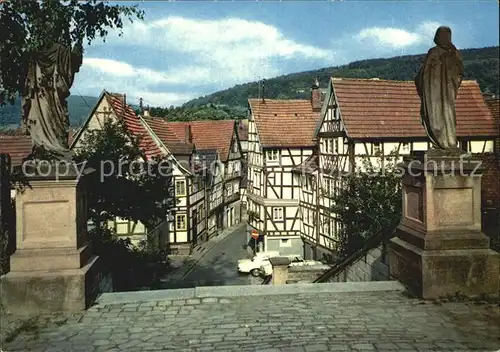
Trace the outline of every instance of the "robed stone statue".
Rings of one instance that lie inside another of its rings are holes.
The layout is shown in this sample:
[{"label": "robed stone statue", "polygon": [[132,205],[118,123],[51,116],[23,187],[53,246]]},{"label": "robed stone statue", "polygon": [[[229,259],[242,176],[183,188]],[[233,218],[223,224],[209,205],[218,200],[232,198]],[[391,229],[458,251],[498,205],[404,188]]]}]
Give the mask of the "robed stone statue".
[{"label": "robed stone statue", "polygon": [[455,104],[458,90],[461,84],[464,71],[463,64],[458,51],[451,41],[451,28],[442,26],[437,29],[434,39],[436,46],[429,50],[421,68],[415,79],[416,88],[421,100],[421,119],[424,127],[431,142],[436,149],[457,149],[456,126],[456,108]]},{"label": "robed stone statue", "polygon": [[82,44],[77,44],[73,48],[59,43],[55,43],[48,48],[31,54],[28,61],[27,73],[22,98],[23,120],[24,127],[32,138],[34,152],[44,150],[50,153],[61,155],[68,155],[69,151],[68,141],[69,123],[69,117],[66,99],[70,94],[70,89],[74,80],[75,73],[79,71],[82,61]]}]

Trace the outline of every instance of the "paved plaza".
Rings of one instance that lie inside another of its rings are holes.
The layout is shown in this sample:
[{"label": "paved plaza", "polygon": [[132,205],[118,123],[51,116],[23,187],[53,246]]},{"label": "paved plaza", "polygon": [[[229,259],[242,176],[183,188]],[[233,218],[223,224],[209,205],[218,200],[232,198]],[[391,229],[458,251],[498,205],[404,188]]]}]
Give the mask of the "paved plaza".
[{"label": "paved plaza", "polygon": [[474,302],[434,303],[406,297],[397,282],[373,282],[369,283],[315,284],[274,286],[245,286],[207,287],[174,290],[104,294],[97,305],[78,317],[73,317],[62,323],[27,332],[22,332],[9,343],[3,345],[3,351],[232,351],[380,351],[495,351],[500,349],[500,318],[498,305]]}]

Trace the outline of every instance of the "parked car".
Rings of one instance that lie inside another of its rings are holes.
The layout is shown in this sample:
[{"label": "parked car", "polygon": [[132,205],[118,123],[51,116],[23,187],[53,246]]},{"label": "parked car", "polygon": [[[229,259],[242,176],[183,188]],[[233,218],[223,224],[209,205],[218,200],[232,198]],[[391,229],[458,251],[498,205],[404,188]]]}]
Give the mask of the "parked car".
[{"label": "parked car", "polygon": [[[311,260],[305,260],[301,257],[303,256],[295,255],[294,254],[286,257],[290,257],[291,263],[288,267],[294,266],[315,265],[323,265],[323,263],[319,261]],[[272,266],[269,260],[265,260],[260,267],[260,275],[266,277],[270,275],[272,275]]]},{"label": "parked car", "polygon": [[260,275],[260,267],[265,260],[269,261],[270,258],[280,256],[279,252],[275,251],[270,251],[268,252],[259,252],[251,259],[242,259],[238,261],[238,271],[241,273],[249,273],[256,277]]}]

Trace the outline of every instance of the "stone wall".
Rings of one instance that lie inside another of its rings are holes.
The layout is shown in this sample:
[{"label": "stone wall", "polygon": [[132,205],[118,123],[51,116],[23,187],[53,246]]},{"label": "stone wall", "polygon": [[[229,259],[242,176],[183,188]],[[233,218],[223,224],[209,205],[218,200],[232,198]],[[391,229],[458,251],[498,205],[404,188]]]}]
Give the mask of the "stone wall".
[{"label": "stone wall", "polygon": [[350,282],[373,281],[387,281],[391,280],[389,270],[389,257],[387,253],[386,245],[385,244],[368,251],[366,255],[360,258],[350,265],[345,268],[338,274],[327,281],[331,282]]},{"label": "stone wall", "polygon": [[288,272],[287,283],[300,283],[307,282],[311,283],[317,278],[331,268],[327,265],[312,265],[310,266],[293,266],[288,268]]},{"label": "stone wall", "polygon": [[500,166],[498,163],[497,155],[492,153],[488,153],[480,156],[484,166],[486,167],[482,177],[482,196],[483,206],[489,208],[494,208],[498,209],[500,206]]}]

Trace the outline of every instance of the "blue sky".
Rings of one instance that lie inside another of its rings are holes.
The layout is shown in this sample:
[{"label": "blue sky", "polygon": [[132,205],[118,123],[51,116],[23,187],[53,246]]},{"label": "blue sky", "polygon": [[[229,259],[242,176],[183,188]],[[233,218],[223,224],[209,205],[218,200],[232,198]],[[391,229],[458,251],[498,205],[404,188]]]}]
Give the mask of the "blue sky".
[{"label": "blue sky", "polygon": [[499,45],[499,6],[497,0],[435,1],[291,1],[184,1],[175,2],[149,1],[137,3],[146,12],[144,21],[126,22],[122,37],[118,37],[117,32],[111,32],[106,41],[96,40],[85,50],[84,63],[75,80],[72,94],[97,96],[103,89],[127,94],[129,102],[136,103],[141,96],[151,106],[180,105],[188,100],[239,84],[289,73],[345,64],[355,60],[424,53],[433,45],[433,36],[438,25],[449,25],[453,32],[453,41],[459,49]]}]

